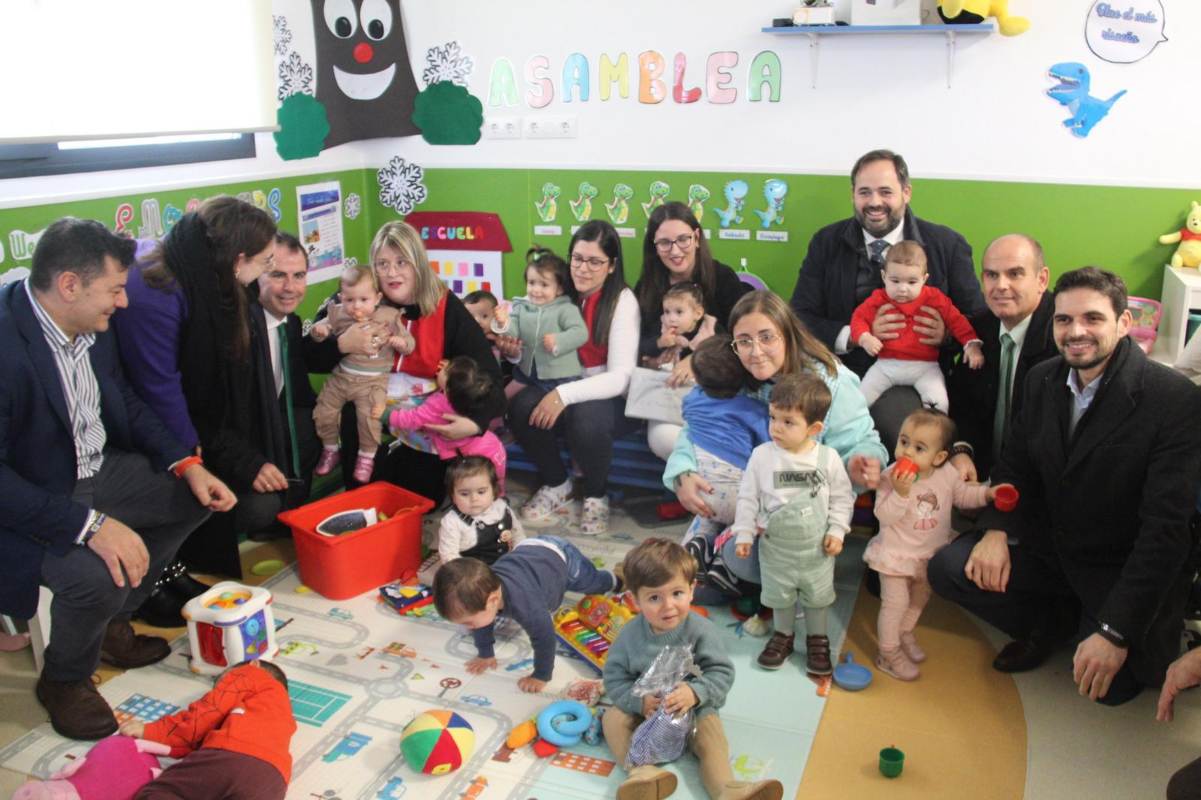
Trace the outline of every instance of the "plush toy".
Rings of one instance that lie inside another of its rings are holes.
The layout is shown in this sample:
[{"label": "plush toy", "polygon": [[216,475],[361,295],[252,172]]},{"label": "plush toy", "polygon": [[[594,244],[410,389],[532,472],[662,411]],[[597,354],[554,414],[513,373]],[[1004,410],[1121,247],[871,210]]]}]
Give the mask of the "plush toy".
[{"label": "plush toy", "polygon": [[447,710],[432,710],[420,714],[405,727],[401,737],[401,748],[404,758],[413,769],[427,774],[441,775],[457,769],[470,758],[474,748],[474,731],[469,722],[455,712]]},{"label": "plush toy", "polygon": [[1162,244],[1179,244],[1170,261],[1172,267],[1180,267],[1201,268],[1201,203],[1193,201],[1184,226],[1178,231],[1160,236],[1158,241]]},{"label": "plush toy", "polygon": [[1015,36],[1027,31],[1031,23],[1027,18],[1008,15],[1008,0],[938,0],[938,13],[945,24],[978,24],[988,17],[995,17],[1001,34],[1007,36]]},{"label": "plush toy", "polygon": [[162,772],[157,755],[168,755],[171,749],[164,744],[115,734],[97,742],[86,755],[73,761],[46,781],[30,781],[20,787],[13,796],[13,800],[131,800],[141,787],[157,777]]}]

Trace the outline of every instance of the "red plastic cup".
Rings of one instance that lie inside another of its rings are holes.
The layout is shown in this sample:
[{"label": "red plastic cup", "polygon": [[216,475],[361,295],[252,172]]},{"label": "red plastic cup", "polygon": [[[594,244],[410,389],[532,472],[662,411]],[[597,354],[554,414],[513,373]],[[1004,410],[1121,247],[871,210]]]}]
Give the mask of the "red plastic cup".
[{"label": "red plastic cup", "polygon": [[915,475],[918,471],[916,463],[905,457],[901,457],[896,463],[893,470],[893,474],[899,477],[909,474]]},{"label": "red plastic cup", "polygon": [[994,500],[994,504],[997,509],[1004,512],[1008,512],[1012,511],[1016,508],[1019,498],[1019,493],[1017,489],[1010,485],[1002,485],[997,487]]}]

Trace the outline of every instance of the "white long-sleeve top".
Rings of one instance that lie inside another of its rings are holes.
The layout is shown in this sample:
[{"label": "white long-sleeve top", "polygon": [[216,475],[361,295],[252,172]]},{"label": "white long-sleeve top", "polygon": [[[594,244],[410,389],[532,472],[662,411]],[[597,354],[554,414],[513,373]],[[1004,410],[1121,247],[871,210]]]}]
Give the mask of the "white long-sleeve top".
[{"label": "white long-sleeve top", "polygon": [[855,499],[854,489],[837,451],[818,442],[806,452],[794,455],[770,441],[756,447],[752,452],[741,482],[732,529],[739,544],[752,542],[757,532],[765,528],[769,517],[803,492],[811,492],[815,482],[810,474],[823,471],[826,479],[820,482],[818,490],[827,503],[827,534],[841,541],[849,530]]},{"label": "white long-sleeve top", "polygon": [[[445,513],[441,520],[438,541],[438,552],[441,563],[445,563],[460,557],[461,553],[479,544],[476,527],[462,519],[453,509]],[[483,513],[473,518],[486,524],[493,524],[500,521],[509,508],[505,498],[497,498]],[[511,516],[512,522],[512,538],[509,543],[510,549],[525,538],[519,516],[514,512]]]},{"label": "white long-sleeve top", "polygon": [[584,369],[582,378],[558,386],[557,391],[565,406],[588,401],[612,398],[623,394],[627,391],[631,375],[636,365],[640,331],[640,313],[638,303],[632,290],[624,287],[618,298],[609,330],[607,358],[604,365]]}]

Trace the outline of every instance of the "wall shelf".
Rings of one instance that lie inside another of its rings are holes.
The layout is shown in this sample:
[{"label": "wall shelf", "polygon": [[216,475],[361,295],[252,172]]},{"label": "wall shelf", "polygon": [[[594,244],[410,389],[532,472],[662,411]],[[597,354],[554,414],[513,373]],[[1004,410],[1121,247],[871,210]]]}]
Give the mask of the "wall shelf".
[{"label": "wall shelf", "polygon": [[957,37],[961,35],[985,35],[996,31],[995,23],[949,25],[810,25],[762,28],[762,32],[786,36],[808,36],[811,59],[811,88],[817,88],[820,41],[822,37],[864,35],[941,36],[946,39],[946,69],[947,89],[951,88]]}]

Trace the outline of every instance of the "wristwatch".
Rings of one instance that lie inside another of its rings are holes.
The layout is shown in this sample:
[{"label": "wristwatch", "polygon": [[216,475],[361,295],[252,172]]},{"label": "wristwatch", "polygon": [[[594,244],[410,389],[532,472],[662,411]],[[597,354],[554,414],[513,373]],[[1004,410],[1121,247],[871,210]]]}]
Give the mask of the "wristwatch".
[{"label": "wristwatch", "polygon": [[80,545],[86,546],[91,539],[97,534],[107,519],[107,515],[103,513],[95,513],[94,517],[85,530],[82,538],[80,541]]},{"label": "wristwatch", "polygon": [[1112,644],[1120,648],[1126,648],[1130,645],[1125,637],[1106,623],[1098,621],[1098,632],[1101,636]]}]

